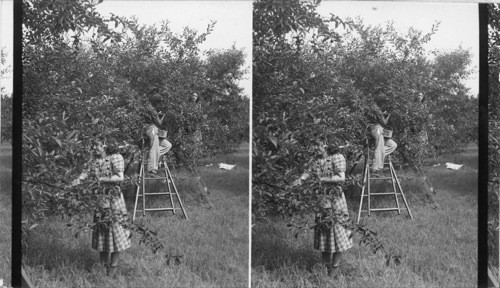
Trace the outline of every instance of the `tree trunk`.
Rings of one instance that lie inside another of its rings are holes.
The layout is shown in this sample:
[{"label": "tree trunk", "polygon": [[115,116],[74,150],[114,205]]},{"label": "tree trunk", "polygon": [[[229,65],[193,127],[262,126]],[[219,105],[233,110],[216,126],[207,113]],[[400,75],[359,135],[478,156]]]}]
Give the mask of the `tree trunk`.
[{"label": "tree trunk", "polygon": [[212,202],[208,196],[210,193],[207,187],[196,170],[191,167],[191,166],[185,159],[178,151],[174,151],[176,158],[180,160],[184,165],[186,169],[187,170],[192,174],[193,178],[195,178],[197,185],[198,190],[202,196],[207,202],[211,208],[215,207],[214,206]]},{"label": "tree trunk", "polygon": [[436,193],[432,185],[423,172],[401,151],[399,151],[405,160],[406,161],[410,164],[410,166],[412,169],[417,175],[421,181],[423,187],[427,197],[435,206],[435,208],[440,208],[440,206],[436,200],[435,201],[434,194]]}]

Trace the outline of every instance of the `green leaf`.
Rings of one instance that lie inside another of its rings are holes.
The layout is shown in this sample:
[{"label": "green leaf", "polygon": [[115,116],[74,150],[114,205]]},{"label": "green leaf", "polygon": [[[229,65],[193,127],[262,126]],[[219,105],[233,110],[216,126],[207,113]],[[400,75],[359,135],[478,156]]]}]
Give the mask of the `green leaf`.
[{"label": "green leaf", "polygon": [[287,138],[288,138],[288,135],[289,137],[292,133],[293,132],[289,131],[283,135],[282,138],[283,140]]},{"label": "green leaf", "polygon": [[62,146],[62,142],[60,141],[61,140],[53,136],[50,137],[55,141],[56,141],[56,142],[61,149]]},{"label": "green leaf", "polygon": [[38,156],[41,157],[43,156],[43,150],[41,146],[39,146],[37,147],[38,151]]},{"label": "green leaf", "polygon": [[71,133],[66,136],[66,140],[69,140],[70,139],[76,134],[77,130],[73,130]]},{"label": "green leaf", "polygon": [[268,138],[273,144],[277,149],[278,145],[277,138],[273,136],[268,136]]}]

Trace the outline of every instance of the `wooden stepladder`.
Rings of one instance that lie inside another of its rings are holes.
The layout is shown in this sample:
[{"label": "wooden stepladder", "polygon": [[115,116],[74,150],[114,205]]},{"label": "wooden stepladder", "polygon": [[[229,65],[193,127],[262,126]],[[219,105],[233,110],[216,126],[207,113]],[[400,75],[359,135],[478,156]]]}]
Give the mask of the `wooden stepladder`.
[{"label": "wooden stepladder", "polygon": [[[411,212],[402,189],[398,178],[390,157],[386,157],[387,162],[383,163],[389,167],[390,176],[372,177],[370,170],[371,164],[370,150],[368,147],[365,156],[365,163],[363,173],[363,184],[358,214],[357,223],[360,221],[361,212],[368,212],[368,216],[370,216],[371,212],[390,211],[397,211],[400,215],[402,209],[406,209],[411,219],[413,219]],[[376,208],[371,208],[371,197],[376,197],[378,196],[393,196],[396,203],[396,207]],[[393,191],[377,192],[372,192],[371,185],[372,181],[386,181],[391,180]],[[400,195],[405,203],[405,208],[401,208],[398,196]],[[367,209],[363,211],[363,203],[366,196]]]},{"label": "wooden stepladder", "polygon": [[[133,221],[135,221],[136,213],[141,211],[144,217],[147,211],[171,211],[175,216],[176,210],[181,210],[185,219],[187,219],[187,215],[183,205],[173,178],[164,156],[161,156],[159,163],[158,175],[152,177],[147,175],[146,170],[148,156],[145,150],[142,154],[142,158],[140,167],[139,180],[136,188]],[[170,203],[170,207],[146,208],[146,196],[151,197],[156,197],[163,196],[167,199],[167,203]],[[146,191],[146,183],[151,181],[160,181],[166,184],[167,191],[160,191],[150,192]],[[142,209],[137,209],[139,197],[142,199]],[[175,202],[179,203],[177,208]]]}]

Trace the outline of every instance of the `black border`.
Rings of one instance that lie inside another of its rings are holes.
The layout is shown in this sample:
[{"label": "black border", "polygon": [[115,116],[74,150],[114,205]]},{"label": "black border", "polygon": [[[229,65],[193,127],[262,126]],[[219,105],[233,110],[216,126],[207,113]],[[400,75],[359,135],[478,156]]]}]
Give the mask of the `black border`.
[{"label": "black border", "polygon": [[12,161],[12,223],[11,270],[11,287],[21,287],[22,280],[22,276],[21,272],[22,268],[22,231],[21,227],[22,209],[22,185],[21,187],[22,176],[22,84],[22,0],[14,0],[13,3],[13,30],[13,43],[14,47],[13,56],[13,112],[12,121],[13,125],[12,142],[12,152],[13,156]]},{"label": "black border", "polygon": [[488,4],[478,4],[479,14],[479,82],[478,112],[478,144],[479,148],[478,155],[478,287],[488,287],[488,276],[487,272],[488,266],[487,226],[488,216],[488,131],[488,79],[489,75],[488,58]]}]

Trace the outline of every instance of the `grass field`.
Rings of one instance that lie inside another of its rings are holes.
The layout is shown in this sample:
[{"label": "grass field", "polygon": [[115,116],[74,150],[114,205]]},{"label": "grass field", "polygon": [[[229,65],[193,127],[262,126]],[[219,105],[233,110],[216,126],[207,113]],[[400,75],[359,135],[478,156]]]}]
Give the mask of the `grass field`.
[{"label": "grass field", "polygon": [[3,233],[0,233],[0,256],[2,260],[0,263],[0,279],[4,279],[4,286],[10,286],[11,270],[11,208],[12,174],[12,148],[10,143],[2,143],[0,146],[0,202],[0,229]]},{"label": "grass field", "polygon": [[[248,144],[244,144],[234,153],[207,160],[216,161],[213,166],[203,166],[198,171],[211,193],[209,197],[215,206],[210,210],[193,183],[181,169],[172,171],[189,219],[182,219],[180,210],[174,215],[170,212],[149,212],[145,218],[139,217],[136,221],[142,221],[154,230],[158,231],[166,246],[166,252],[172,255],[182,255],[180,265],[167,265],[164,255],[155,255],[133,238],[132,247],[124,252],[121,260],[117,279],[112,279],[99,273],[98,264],[98,253],[90,248],[90,235],[84,235],[76,239],[65,227],[65,222],[55,219],[36,228],[36,234],[30,235],[30,243],[23,260],[27,272],[36,287],[199,287],[248,287],[248,247],[249,243],[248,228],[248,180]],[[134,194],[124,192],[130,216],[133,210]],[[238,165],[234,169],[229,171],[218,169],[219,162]]]},{"label": "grass field", "polygon": [[[445,155],[435,161],[441,166],[429,166],[423,170],[437,191],[435,197],[442,209],[434,209],[422,190],[411,171],[398,171],[414,220],[408,219],[406,211],[399,215],[395,212],[379,212],[368,217],[366,213],[362,214],[362,221],[378,233],[386,248],[397,252],[403,257],[401,265],[392,264],[385,266],[383,255],[370,253],[367,247],[357,245],[359,237],[355,236],[355,246],[344,254],[340,270],[340,277],[336,280],[327,276],[326,269],[317,264],[320,260],[320,253],[312,248],[312,232],[303,234],[296,239],[286,228],[286,219],[269,219],[269,221],[257,223],[252,239],[252,287],[473,287],[477,286],[477,146],[469,146],[465,151],[451,155]],[[360,189],[346,195],[351,218],[356,219],[359,205]],[[460,170],[449,170],[444,167],[445,162],[465,164]],[[372,207],[387,207],[393,205],[394,201],[383,200],[372,203]]]}]

